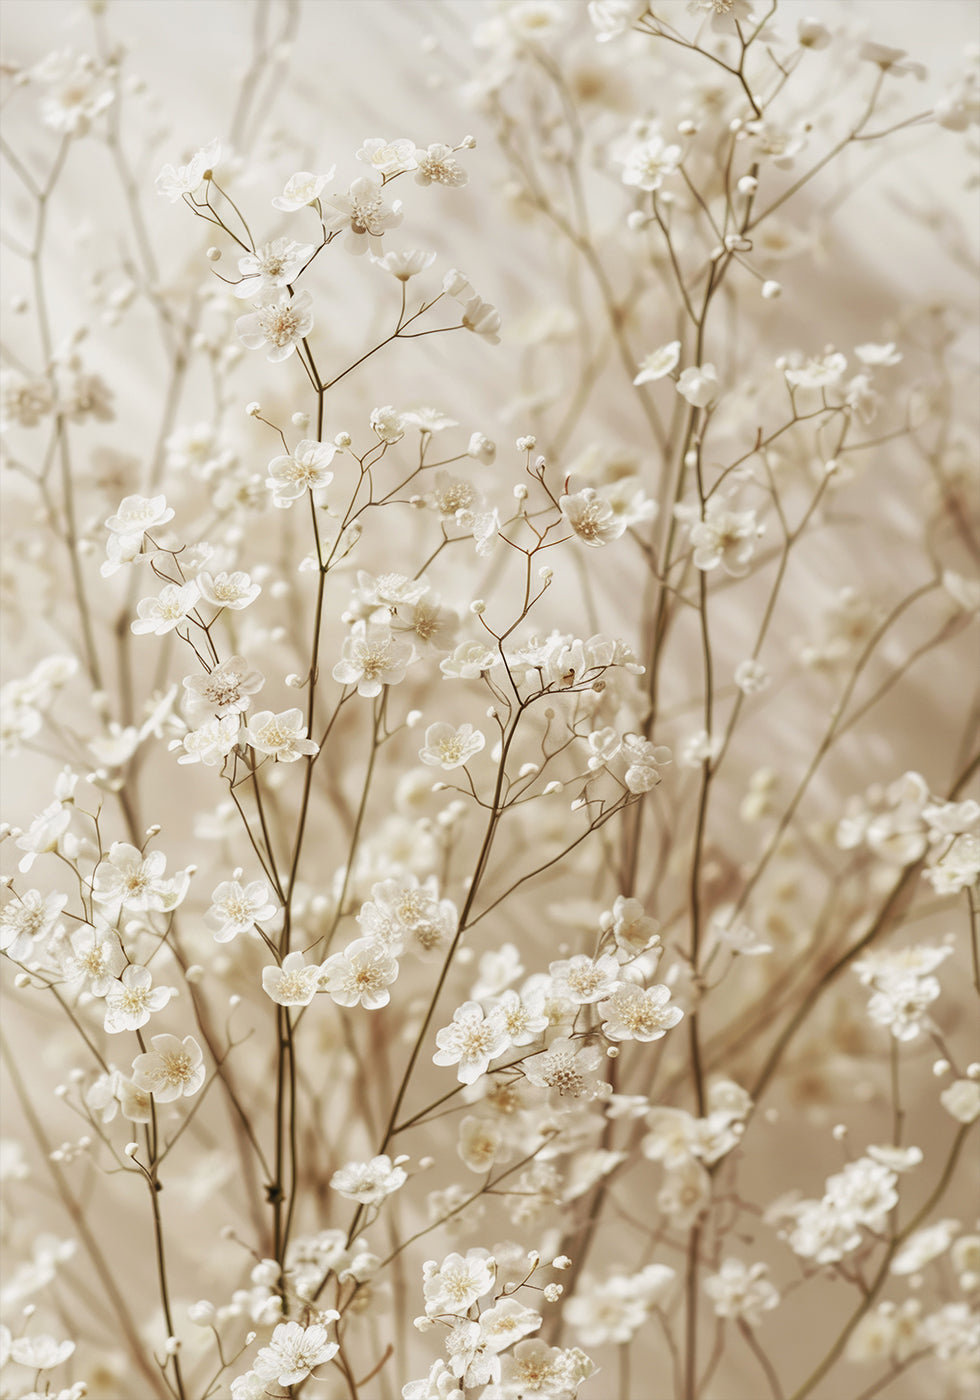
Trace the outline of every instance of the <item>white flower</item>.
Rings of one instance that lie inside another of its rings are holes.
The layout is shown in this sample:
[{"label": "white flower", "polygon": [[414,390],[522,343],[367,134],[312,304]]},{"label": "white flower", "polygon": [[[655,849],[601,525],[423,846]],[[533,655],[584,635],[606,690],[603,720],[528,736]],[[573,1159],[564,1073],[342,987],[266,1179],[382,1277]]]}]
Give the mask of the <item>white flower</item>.
[{"label": "white flower", "polygon": [[191,1035],[181,1040],[171,1034],[161,1034],[151,1038],[152,1051],[137,1055],[133,1061],[132,1078],[136,1086],[151,1093],[157,1102],[171,1102],[183,1096],[189,1097],[196,1093],[204,1083],[205,1075],[202,1049]]},{"label": "white flower", "polygon": [[701,17],[711,16],[712,31],[720,33],[736,33],[736,22],[743,26],[752,19],[752,11],[749,0],[688,0],[687,7],[691,14]]},{"label": "white flower", "polygon": [[666,178],[677,170],[683,154],[680,145],[667,145],[660,135],[654,134],[650,138],[635,145],[626,157],[622,179],[624,184],[648,191],[658,190]]},{"label": "white flower", "polygon": [[495,1008],[486,1014],[479,1002],[467,1001],[454,1011],[452,1023],[436,1032],[437,1051],[432,1061],[439,1066],[458,1065],[458,1077],[461,1083],[472,1084],[488,1071],[490,1061],[508,1049],[509,1040],[501,1011]]},{"label": "white flower", "polygon": [[669,1005],[670,993],[668,986],[658,985],[644,989],[631,982],[622,982],[597,1008],[602,1024],[603,1034],[612,1041],[632,1040],[650,1042],[660,1038],[682,1019],[683,1013],[678,1007]]},{"label": "white flower", "polygon": [[393,406],[388,405],[374,408],[371,415],[371,426],[379,440],[388,444],[394,444],[404,436],[404,421],[402,417]]},{"label": "white flower", "polygon": [[351,1007],[360,1005],[369,1010],[379,1009],[390,1002],[388,987],[398,978],[399,967],[395,958],[384,945],[371,938],[353,940],[344,950],[327,958],[320,970],[320,985],[337,1005]]},{"label": "white flower", "polygon": [[462,326],[494,344],[498,344],[501,319],[499,312],[490,304],[485,302],[478,296],[474,295],[463,303]]},{"label": "white flower", "polygon": [[980,1081],[972,1079],[957,1079],[940,1096],[940,1102],[949,1114],[964,1125],[971,1123],[980,1116]]},{"label": "white flower", "polygon": [[889,1028],[895,1039],[905,1042],[918,1038],[931,1024],[927,1011],[928,1006],[940,996],[941,986],[935,977],[917,977],[911,973],[901,975],[885,976],[876,979],[876,991],[869,1000],[867,1010],[872,1021]]},{"label": "white flower", "polygon": [[99,862],[93,875],[92,897],[96,902],[108,905],[118,905],[130,911],[169,911],[183,901],[190,879],[186,872],[168,879],[162,878],[167,862],[162,851],[151,851],[146,855],[128,843],[117,842],[112,844],[108,856]]},{"label": "white flower", "polygon": [[445,430],[449,428],[459,426],[458,422],[434,407],[421,406],[417,409],[408,411],[402,415],[403,423],[409,425],[414,426],[424,433],[433,433]]},{"label": "white flower", "polygon": [[465,723],[458,728],[447,722],[438,722],[426,728],[424,745],[418,755],[424,764],[450,770],[466,765],[469,759],[485,747],[486,740],[482,732]]},{"label": "white flower", "polygon": [[10,1359],[19,1364],[35,1371],[52,1369],[62,1364],[72,1356],[76,1348],[76,1344],[69,1340],[58,1342],[50,1334],[39,1334],[34,1336],[24,1336],[13,1339],[10,1344]]},{"label": "white flower", "polygon": [[313,301],[309,291],[301,291],[292,296],[284,289],[275,300],[256,307],[253,312],[237,319],[235,325],[236,333],[247,348],[254,349],[270,346],[267,356],[268,362],[279,362],[293,354],[298,343],[311,332],[314,324],[312,311]]},{"label": "white flower", "polygon": [[292,175],[287,181],[282,195],[274,197],[271,202],[274,207],[284,212],[293,212],[314,203],[319,197],[326,184],[333,178],[336,166],[332,166],[329,171],[322,175],[318,175],[303,171]]},{"label": "white flower", "polygon": [[173,203],[185,195],[196,193],[214,166],[219,162],[221,149],[219,142],[215,139],[206,146],[198,150],[186,165],[175,167],[169,164],[164,166],[155,181],[159,193]]},{"label": "white flower", "polygon": [[239,269],[243,278],[231,288],[236,298],[263,298],[266,294],[286,287],[294,281],[314,252],[313,246],[300,244],[292,240],[282,237],[260,246],[254,253],[248,253],[239,259]]},{"label": "white flower", "polygon": [[467,449],[467,455],[479,461],[485,465],[491,465],[495,459],[496,453],[496,444],[481,433],[476,432],[471,435]]},{"label": "white flower", "polygon": [[671,751],[664,746],[655,746],[640,735],[628,734],[623,737],[621,755],[626,759],[627,767],[624,780],[629,791],[635,794],[645,793],[661,782],[662,778],[659,767],[671,761]]},{"label": "white flower", "polygon": [[379,258],[372,255],[372,261],[388,272],[399,281],[406,282],[426,269],[435,261],[436,253],[416,249],[398,252],[390,251],[383,257]]},{"label": "white flower", "polygon": [[320,969],[317,964],[307,964],[301,951],[294,951],[286,955],[281,966],[277,965],[265,966],[262,971],[262,984],[264,992],[280,1006],[308,1006],[311,1002],[319,987]]},{"label": "white flower", "polygon": [[117,931],[96,914],[95,926],[84,925],[71,935],[70,952],[65,959],[65,974],[68,979],[85,978],[88,983],[88,989],[93,996],[104,997],[112,984],[120,975],[127,963]]},{"label": "white flower", "polygon": [[[24,962],[35,946],[41,944],[51,932],[68,902],[67,896],[57,893],[46,896],[33,889],[9,900],[0,912],[0,951],[6,952],[15,961]],[[73,934],[73,939],[85,933],[84,929]]]},{"label": "white flower", "polygon": [[249,932],[259,922],[263,922],[275,916],[277,905],[271,900],[269,887],[264,880],[252,881],[243,887],[237,880],[221,882],[213,891],[211,905],[203,918],[217,943],[230,942],[237,934]]},{"label": "white flower", "polygon": [[26,852],[17,866],[21,873],[27,873],[31,868],[37,855],[57,850],[60,836],[67,830],[71,820],[71,810],[69,806],[57,800],[47,806],[42,812],[35,816],[26,832],[16,838],[16,846]]},{"label": "white flower", "polygon": [[450,678],[467,679],[475,679],[485,672],[495,668],[501,664],[500,652],[480,641],[461,642],[451,655],[440,662],[440,669],[444,675]]},{"label": "white flower", "polygon": [[122,500],[115,514],[106,519],[105,526],[110,532],[127,537],[134,536],[141,540],[145,531],[166,523],[174,518],[174,510],[166,506],[166,499],[163,495],[147,498],[132,494]]},{"label": "white flower", "polygon": [[956,1219],[942,1219],[934,1224],[912,1233],[892,1259],[889,1272],[896,1275],[908,1275],[918,1273],[926,1264],[946,1251],[960,1227]]},{"label": "white flower", "polygon": [[623,516],[616,513],[608,501],[593,488],[587,487],[575,494],[562,496],[559,501],[560,508],[577,536],[585,545],[598,548],[622,536],[627,528],[627,523]]},{"label": "white flower", "polygon": [[[283,1386],[292,1386],[306,1380],[312,1371],[333,1358],[339,1348],[338,1343],[329,1341],[326,1327],[320,1322],[305,1328],[295,1321],[276,1325],[269,1344],[259,1349],[253,1370],[266,1381],[273,1380]],[[336,1320],[339,1315],[332,1310],[319,1315],[327,1322]]]},{"label": "white flower", "polygon": [[111,984],[106,994],[104,1028],[109,1033],[118,1033],[128,1030],[138,1030],[149,1021],[151,1014],[160,1010],[169,1002],[174,990],[168,987],[152,987],[152,974],[148,968],[135,964],[129,964],[123,971],[120,979]]},{"label": "white flower", "polygon": [[356,158],[369,165],[375,171],[384,176],[389,177],[412,170],[416,166],[414,142],[406,138],[397,139],[391,143],[380,137],[366,138],[361,147],[356,153]]},{"label": "white flower", "polygon": [[186,691],[184,707],[189,719],[193,722],[208,718],[238,715],[249,708],[252,695],[256,694],[264,684],[264,678],[260,672],[250,669],[246,659],[236,655],[217,665],[208,674],[185,677],[182,683]]},{"label": "white flower", "polygon": [[689,367],[682,372],[676,384],[677,392],[681,395],[694,407],[705,408],[712,404],[718,396],[720,389],[716,370],[713,364],[706,363],[696,367]]},{"label": "white flower", "polygon": [[838,384],[847,366],[846,356],[838,352],[829,352],[821,357],[812,359],[799,369],[787,368],[784,372],[787,382],[794,387],[813,389],[821,389]]},{"label": "white flower", "polygon": [[660,943],[658,921],[647,915],[641,902],[634,898],[618,896],[614,902],[612,910],[604,914],[601,922],[603,929],[611,928],[616,945],[621,953],[629,957],[635,957]]},{"label": "white flower", "polygon": [[270,711],[260,712],[253,715],[241,736],[260,753],[274,756],[277,762],[297,762],[301,757],[315,755],[319,750],[318,745],[306,737],[306,721],[301,709],[293,708],[277,714]]},{"label": "white flower", "polygon": [[176,761],[184,765],[200,762],[207,766],[220,766],[239,742],[240,721],[237,713],[230,713],[217,718],[210,719],[190,730],[179,740],[173,741],[170,746],[184,749]]},{"label": "white flower", "polygon": [[549,1090],[561,1100],[572,1099],[593,1099],[605,1086],[598,1081],[595,1072],[603,1057],[601,1049],[596,1045],[582,1045],[567,1037],[560,1037],[552,1042],[548,1049],[524,1061],[522,1067],[525,1076],[532,1085]]},{"label": "white flower", "polygon": [[496,1276],[496,1264],[494,1258],[483,1248],[470,1248],[465,1257],[457,1253],[448,1254],[440,1263],[428,1260],[423,1266],[423,1287],[426,1314],[431,1317],[444,1315],[465,1316],[471,1306],[493,1288]]},{"label": "white flower", "polygon": [[761,1325],[763,1312],[776,1308],[780,1300],[778,1291],[764,1276],[767,1271],[765,1264],[759,1263],[748,1266],[736,1258],[726,1258],[722,1262],[719,1272],[706,1278],[704,1284],[705,1291],[713,1300],[715,1314],[719,1317],[740,1319],[752,1327]]},{"label": "white flower", "polygon": [[679,340],[674,340],[647,355],[640,365],[639,372],[633,380],[634,385],[640,385],[660,379],[668,375],[679,363],[681,344]]},{"label": "white flower", "polygon": [[548,971],[551,979],[553,994],[579,1005],[586,1005],[599,1002],[613,993],[619,979],[620,967],[618,960],[613,956],[606,954],[594,959],[584,954],[576,954],[571,959],[550,962]]},{"label": "white flower", "polygon": [[196,582],[192,581],[183,585],[166,584],[157,597],[144,598],[137,605],[137,619],[130,624],[133,634],[142,635],[152,633],[161,636],[173,630],[185,621],[199,600],[200,591]]},{"label": "white flower", "polygon": [[424,150],[417,148],[414,152],[416,167],[415,181],[424,186],[434,183],[455,187],[462,187],[468,183],[468,174],[454,157],[454,150],[441,143],[434,143]]},{"label": "white flower", "polygon": [[763,692],[771,683],[771,677],[766,667],[756,660],[746,659],[737,666],[734,673],[735,684],[746,695],[753,695]]},{"label": "white flower", "polygon": [[351,630],[343,645],[341,660],[336,663],[332,671],[333,678],[344,685],[356,685],[358,695],[370,698],[380,694],[383,686],[397,684],[403,679],[408,666],[415,658],[415,651],[411,643],[395,635],[389,627],[358,620],[352,625]]},{"label": "white flower", "polygon": [[900,77],[911,73],[922,81],[927,75],[927,69],[920,63],[906,60],[906,51],[895,48],[873,41],[864,41],[857,50],[859,59],[870,62],[881,68],[883,72],[888,72]]},{"label": "white flower", "polygon": [[370,1206],[380,1206],[386,1197],[398,1190],[408,1179],[406,1171],[400,1166],[394,1166],[387,1154],[372,1158],[369,1162],[349,1162],[332,1175],[329,1186],[344,1198]]},{"label": "white flower", "polygon": [[332,195],[323,202],[337,212],[323,224],[327,231],[345,231],[344,242],[349,252],[360,255],[372,248],[376,254],[381,255],[381,239],[384,233],[399,226],[403,217],[399,200],[388,206],[382,196],[382,180],[373,174],[360,177],[353,181],[345,195]]},{"label": "white flower", "polygon": [[694,522],[690,528],[690,539],[694,549],[693,562],[698,569],[709,571],[719,566],[732,577],[742,577],[746,575],[755,552],[756,544],[764,529],[758,522],[754,511],[731,511],[721,498],[716,495],[707,500],[702,520]]},{"label": "white flower", "polygon": [[201,596],[214,607],[221,609],[242,610],[255,600],[261,591],[261,586],[252,583],[250,575],[243,571],[226,572],[222,571],[215,575],[205,571],[197,575],[196,580]]},{"label": "white flower", "polygon": [[265,484],[273,493],[273,504],[280,508],[288,508],[307,491],[314,491],[328,486],[333,481],[333,473],[328,469],[338,448],[331,444],[325,444],[310,440],[300,441],[291,454],[276,457],[269,462],[269,474]]}]

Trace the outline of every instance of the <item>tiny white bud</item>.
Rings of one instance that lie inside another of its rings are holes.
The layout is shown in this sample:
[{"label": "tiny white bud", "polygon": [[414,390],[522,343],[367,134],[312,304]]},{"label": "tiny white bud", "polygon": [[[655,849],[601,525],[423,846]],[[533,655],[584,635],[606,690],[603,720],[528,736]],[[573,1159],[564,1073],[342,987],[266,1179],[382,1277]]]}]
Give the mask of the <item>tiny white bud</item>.
[{"label": "tiny white bud", "polygon": [[192,984],[196,984],[202,981],[205,975],[205,970],[203,966],[199,964],[192,964],[187,967],[184,975],[186,981]]},{"label": "tiny white bud", "polygon": [[678,133],[683,136],[692,136],[696,134],[698,130],[696,123],[689,119],[684,119],[678,123],[677,128]]},{"label": "tiny white bud", "polygon": [[297,411],[292,414],[291,419],[292,424],[301,430],[305,431],[309,425],[310,421],[310,415],[304,411]]},{"label": "tiny white bud", "polygon": [[16,975],[14,979],[14,984],[17,989],[23,990],[32,985],[30,976],[22,972]]},{"label": "tiny white bud", "polygon": [[966,1067],[966,1077],[975,1080],[980,1078],[980,1063],[974,1062]]},{"label": "tiny white bud", "polygon": [[838,1124],[833,1127],[832,1134],[835,1141],[840,1142],[844,1140],[848,1133],[848,1129],[846,1125],[842,1124]]},{"label": "tiny white bud", "polygon": [[342,431],[336,434],[334,440],[334,445],[339,449],[343,450],[351,446],[352,439],[350,434]]},{"label": "tiny white bud", "polygon": [[410,729],[416,728],[423,718],[423,712],[416,709],[408,712],[405,721],[406,727]]},{"label": "tiny white bud", "polygon": [[545,1301],[553,1303],[558,1301],[561,1297],[564,1291],[563,1286],[556,1283],[550,1283],[544,1287],[543,1294]]},{"label": "tiny white bud", "polygon": [[562,783],[558,781],[552,781],[547,784],[543,790],[543,795],[553,795],[561,791],[563,787]]},{"label": "tiny white bud", "polygon": [[235,1009],[241,1002],[241,996],[237,994],[232,994],[229,998],[228,1004],[231,1009]]},{"label": "tiny white bud", "polygon": [[255,400],[246,405],[245,411],[247,416],[257,417],[261,412],[261,404]]},{"label": "tiny white bud", "polygon": [[197,1326],[209,1326],[215,1317],[216,1311],[214,1304],[207,1300],[201,1300],[190,1305],[187,1310],[189,1320]]},{"label": "tiny white bud", "polygon": [[303,687],[304,683],[304,678],[295,673],[290,673],[285,678],[285,685],[290,688],[294,688],[298,689]]},{"label": "tiny white bud", "polygon": [[124,1150],[124,1155],[131,1159],[134,1159],[139,1150],[139,1144],[135,1142],[130,1142],[125,1145]]},{"label": "tiny white bud", "polygon": [[753,194],[758,190],[758,180],[749,174],[739,179],[737,186],[738,191],[742,194],[746,196]]},{"label": "tiny white bud", "polygon": [[616,1045],[611,1045],[606,1048],[606,1057],[610,1059],[615,1059],[619,1057],[620,1053],[620,1047]]},{"label": "tiny white bud", "polygon": [[771,300],[775,299],[781,296],[782,292],[782,284],[777,281],[771,280],[766,280],[762,285],[761,293],[764,299]]},{"label": "tiny white bud", "polygon": [[207,259],[212,262],[216,262],[220,260],[222,256],[221,250],[216,247],[212,246],[207,249],[206,254]]},{"label": "tiny white bud", "polygon": [[642,231],[651,221],[649,217],[641,210],[633,210],[627,216],[626,222],[629,230],[634,233]]},{"label": "tiny white bud", "polygon": [[935,1077],[941,1077],[949,1071],[951,1066],[948,1060],[942,1058],[934,1062],[932,1068],[932,1072]]},{"label": "tiny white bud", "polygon": [[547,566],[542,566],[537,573],[540,580],[545,583],[550,582],[553,577],[553,571],[551,567]]},{"label": "tiny white bud", "polygon": [[476,599],[470,603],[469,610],[473,615],[480,616],[486,611],[486,604],[484,600],[480,599]]},{"label": "tiny white bud", "polygon": [[513,495],[516,500],[521,501],[526,499],[528,495],[528,487],[523,483],[517,483],[513,489]]},{"label": "tiny white bud", "polygon": [[170,1356],[175,1356],[179,1350],[181,1344],[179,1339],[174,1336],[169,1336],[164,1343],[166,1353]]}]

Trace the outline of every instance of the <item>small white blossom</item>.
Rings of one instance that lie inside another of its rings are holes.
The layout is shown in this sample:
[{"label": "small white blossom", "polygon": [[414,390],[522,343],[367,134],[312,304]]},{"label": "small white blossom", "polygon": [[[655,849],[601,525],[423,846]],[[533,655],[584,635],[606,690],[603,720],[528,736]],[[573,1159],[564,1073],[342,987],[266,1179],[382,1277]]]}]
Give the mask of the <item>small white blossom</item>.
[{"label": "small white blossom", "polygon": [[486,742],[484,734],[467,723],[458,728],[446,722],[437,722],[426,729],[424,746],[419,752],[420,760],[427,765],[449,770],[464,766],[473,756],[484,748]]},{"label": "small white blossom", "polygon": [[286,238],[279,238],[258,247],[254,253],[248,253],[239,259],[239,269],[243,279],[232,287],[233,294],[240,299],[256,298],[260,299],[273,292],[277,292],[291,284],[299,274],[314,252],[313,246],[298,243]]},{"label": "small white blossom", "polygon": [[307,172],[299,172],[290,177],[287,181],[282,195],[274,197],[271,202],[274,207],[283,212],[294,212],[313,203],[318,200],[323,189],[333,177],[336,167],[332,166],[329,171],[322,175],[318,175]]},{"label": "small white blossom", "polygon": [[269,463],[269,474],[265,484],[273,493],[273,504],[280,508],[288,508],[308,491],[312,492],[326,487],[333,481],[333,473],[328,469],[338,449],[332,444],[325,444],[310,440],[300,441],[292,453],[275,457]]},{"label": "small white blossom", "polygon": [[171,1102],[183,1096],[188,1097],[198,1092],[204,1082],[205,1074],[202,1049],[191,1035],[181,1040],[171,1034],[161,1034],[151,1038],[152,1051],[137,1055],[133,1061],[132,1076],[134,1084],[139,1088],[149,1092],[158,1103]]},{"label": "small white blossom", "polygon": [[317,964],[307,964],[301,951],[294,951],[286,955],[281,965],[264,966],[262,973],[262,984],[264,992],[280,1006],[308,1006],[319,988],[320,969]]},{"label": "small white blossom", "polygon": [[192,581],[183,585],[166,584],[157,597],[142,599],[137,606],[137,619],[130,624],[133,634],[142,635],[152,633],[161,636],[173,630],[186,620],[200,599],[200,591],[196,582]]},{"label": "small white blossom", "polygon": [[312,312],[313,300],[309,292],[301,291],[292,296],[284,289],[275,299],[257,307],[251,313],[238,318],[235,324],[236,333],[247,348],[258,349],[268,346],[267,361],[279,362],[293,354],[298,343],[310,333],[315,323]]},{"label": "small white blossom", "polygon": [[294,708],[277,714],[270,711],[256,712],[250,719],[242,734],[243,739],[260,753],[273,756],[277,762],[294,762],[305,756],[315,755],[319,750],[318,745],[306,737],[306,719],[300,709]]},{"label": "small white blossom", "polygon": [[112,983],[106,993],[104,1027],[107,1033],[118,1033],[129,1030],[138,1030],[148,1022],[152,1014],[162,1009],[169,1002],[174,990],[168,987],[153,987],[151,971],[146,967],[130,963],[123,971],[120,979]]},{"label": "small white blossom", "polygon": [[333,1174],[330,1181],[331,1188],[344,1198],[370,1206],[380,1206],[385,1199],[399,1189],[409,1179],[406,1172],[402,1166],[394,1166],[387,1154],[372,1158],[369,1162],[350,1162]]}]

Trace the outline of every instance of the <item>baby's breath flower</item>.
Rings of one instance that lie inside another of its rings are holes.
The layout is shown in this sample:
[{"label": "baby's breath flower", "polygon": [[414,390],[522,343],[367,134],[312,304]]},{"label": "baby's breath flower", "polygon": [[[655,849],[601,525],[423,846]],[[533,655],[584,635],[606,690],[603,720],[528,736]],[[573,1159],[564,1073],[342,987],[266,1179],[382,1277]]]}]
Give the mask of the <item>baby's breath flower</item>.
[{"label": "baby's breath flower", "polygon": [[202,1049],[191,1035],[181,1040],[171,1034],[162,1034],[151,1038],[152,1051],[137,1055],[133,1061],[132,1076],[136,1086],[149,1092],[157,1102],[170,1102],[183,1096],[188,1097],[198,1092],[204,1082],[205,1072]]},{"label": "baby's breath flower", "polygon": [[238,318],[235,323],[236,333],[248,349],[270,348],[266,357],[269,362],[279,362],[293,354],[298,343],[311,332],[314,322],[312,311],[313,301],[309,292],[301,291],[292,296],[286,291],[281,291],[276,299],[255,308],[252,313]]},{"label": "baby's breath flower", "polygon": [[286,955],[281,965],[266,966],[262,972],[262,984],[264,992],[280,1006],[308,1006],[318,990],[320,970],[317,964],[307,964],[301,951],[295,951]]},{"label": "baby's breath flower", "polygon": [[242,738],[260,753],[274,757],[276,761],[294,762],[305,756],[312,756],[319,751],[318,744],[305,737],[306,721],[302,711],[298,707],[277,714],[270,711],[259,712],[253,715],[242,733]]},{"label": "baby's breath flower", "polygon": [[447,770],[451,770],[462,766],[485,747],[485,736],[467,723],[458,728],[444,721],[429,726],[426,730],[424,747],[418,753],[423,763]]}]

